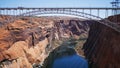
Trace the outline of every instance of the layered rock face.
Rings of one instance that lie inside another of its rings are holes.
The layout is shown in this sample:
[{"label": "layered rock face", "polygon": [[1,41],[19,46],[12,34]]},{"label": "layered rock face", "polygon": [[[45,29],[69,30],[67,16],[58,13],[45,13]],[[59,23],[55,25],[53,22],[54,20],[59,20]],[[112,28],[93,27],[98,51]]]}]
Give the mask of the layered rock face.
[{"label": "layered rock face", "polygon": [[[53,17],[24,17],[17,19],[16,19],[13,21],[9,21],[11,19],[13,19],[12,16],[0,16],[0,52],[0,67],[5,68],[33,68],[33,66],[38,64],[38,65],[43,63],[44,59],[48,56],[49,51],[50,51],[56,47],[58,46],[53,45],[53,41],[56,41],[57,39],[57,43],[59,40],[63,40],[63,38],[68,38],[73,37],[77,39],[79,39],[81,34],[82,34],[86,37],[87,37],[87,33],[89,29],[89,26],[88,21],[82,20],[82,19],[80,20],[76,18],[72,19],[74,18],[55,17],[51,18]],[[4,21],[7,20],[10,22],[8,22]],[[79,50],[77,51],[80,53],[81,53]],[[79,43],[82,44],[83,46],[83,43]]]},{"label": "layered rock face", "polygon": [[[120,33],[110,28],[105,26],[105,25],[98,23],[94,21],[92,22],[94,22],[90,27],[89,36],[83,48],[85,53],[86,58],[88,59],[90,64],[90,68],[120,68]],[[115,22],[113,18],[115,17],[109,17],[109,19],[114,22]],[[116,20],[119,22],[120,19]]]},{"label": "layered rock face", "polygon": [[[38,65],[43,63],[44,59],[48,56],[49,52],[53,50],[55,48],[59,46],[58,42],[60,41],[64,41],[64,39],[68,39],[72,37],[73,37],[79,41],[75,49],[77,50],[78,54],[79,54],[86,57],[88,59],[91,68],[119,68],[120,66],[120,42],[119,44],[120,37],[120,33],[104,25],[94,21],[84,20],[75,18],[63,17],[24,17],[17,19],[13,21],[7,22],[4,20],[9,20],[14,18],[11,16],[0,16],[0,67],[5,68],[33,68],[33,66],[38,64]],[[114,17],[111,17],[107,18],[114,22]],[[119,15],[117,15],[117,22],[119,22]],[[84,43],[86,39],[88,37],[86,43],[84,45]],[[89,30],[89,38],[88,36],[88,32]],[[83,50],[82,49],[83,46]]]},{"label": "layered rock face", "polygon": [[[48,45],[48,41],[47,37],[45,37],[46,30],[45,30],[41,27],[45,27],[49,28],[53,27],[52,23],[54,22],[49,20],[44,20],[41,18],[36,18],[32,21],[31,22],[29,17],[27,17],[22,19],[16,20],[13,22],[4,25],[4,24],[2,26],[0,29],[1,34],[0,35],[0,63],[1,61],[0,66],[3,68],[33,68],[32,65],[35,64],[43,62],[46,56],[47,56],[45,50],[46,46]],[[2,21],[6,20],[7,16],[1,16],[1,23],[3,23],[5,23]],[[47,23],[46,25],[42,25],[41,23],[45,23],[43,22]]]}]

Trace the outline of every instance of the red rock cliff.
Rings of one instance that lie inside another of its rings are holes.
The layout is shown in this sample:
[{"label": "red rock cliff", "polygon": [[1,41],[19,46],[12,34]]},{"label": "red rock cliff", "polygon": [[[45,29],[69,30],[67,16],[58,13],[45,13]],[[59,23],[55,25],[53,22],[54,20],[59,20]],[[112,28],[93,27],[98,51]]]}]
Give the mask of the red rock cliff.
[{"label": "red rock cliff", "polygon": [[[2,26],[0,29],[0,34],[1,32],[0,37],[0,67],[4,68],[8,67],[6,68],[33,68],[32,65],[36,63],[36,64],[39,63],[43,62],[45,57],[47,56],[45,52],[45,49],[48,44],[48,40],[44,33],[46,33],[46,31],[43,31],[42,27],[40,26],[46,27],[52,27],[52,19],[51,21],[49,20],[45,20],[41,18],[35,18],[34,21],[31,22],[28,17],[22,19],[22,18],[18,20],[15,20],[15,21],[8,24],[6,24],[4,25],[5,22],[2,22],[7,19],[5,18],[10,18],[6,16],[1,16],[0,19],[1,22],[0,22]],[[42,26],[44,25],[40,24],[44,22],[47,23],[46,26]],[[49,25],[50,23],[51,25]],[[47,25],[48,23],[48,26]]]},{"label": "red rock cliff", "polygon": [[[32,68],[34,65],[42,63],[47,56],[49,54],[46,54],[46,48],[49,48],[51,51],[53,47],[54,49],[55,47],[56,46],[52,46],[52,48],[50,48],[51,40],[55,39],[56,40],[58,41],[59,40],[63,37],[65,38],[69,38],[71,36],[75,36],[73,37],[79,38],[80,33],[81,34],[85,34],[85,36],[87,36],[87,32],[89,29],[89,25],[87,21],[83,21],[75,18],[63,17],[35,17],[31,18],[27,17],[23,17],[8,23],[4,21],[12,18],[12,16],[0,16],[0,36],[0,67],[5,68],[7,67],[12,68]],[[82,42],[81,44],[83,44]]]},{"label": "red rock cliff", "polygon": [[[83,48],[85,53],[86,57],[88,60],[90,64],[90,68],[120,68],[120,33],[108,27],[107,27],[104,25],[93,21],[93,23],[90,27],[89,36],[86,43],[85,43]],[[114,17],[109,17],[110,20],[115,22],[113,18]],[[116,20],[119,22],[120,22],[120,19]]]}]

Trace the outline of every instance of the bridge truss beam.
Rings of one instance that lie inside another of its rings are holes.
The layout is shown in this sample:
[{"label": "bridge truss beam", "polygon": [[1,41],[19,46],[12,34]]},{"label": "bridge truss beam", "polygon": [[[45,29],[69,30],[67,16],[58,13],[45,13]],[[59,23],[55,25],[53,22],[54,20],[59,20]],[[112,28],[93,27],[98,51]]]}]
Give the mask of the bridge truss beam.
[{"label": "bridge truss beam", "polygon": [[[109,21],[109,20],[104,19],[104,18],[109,16],[112,15],[112,10],[116,10],[114,9],[119,10],[120,10],[120,8],[115,9],[117,8],[29,8],[19,7],[17,8],[0,8],[0,14],[3,15],[11,15],[16,17],[25,16],[32,16],[44,14],[65,14],[77,16],[82,17],[89,19],[95,20],[101,23],[114,29],[115,29],[115,30],[120,32],[120,26],[114,23]],[[9,20],[8,20],[9,22],[11,21]],[[13,20],[14,22],[14,19]],[[101,20],[103,21],[100,21]]]},{"label": "bridge truss beam", "polygon": [[[38,10],[43,10],[41,9],[46,10],[54,10],[52,9],[57,10],[67,10],[65,9],[72,10],[76,11],[75,10],[77,11],[81,11],[95,15],[103,18],[107,17],[111,15],[112,15],[112,10],[120,10],[120,8],[115,9],[117,8],[101,8],[103,7],[96,8],[98,7],[92,8],[87,7],[77,8],[69,8],[71,7],[63,8],[27,8],[23,7],[19,7],[17,8],[0,8],[0,14],[9,15],[17,15],[28,12]],[[101,16],[101,14],[102,14],[102,15]]]}]

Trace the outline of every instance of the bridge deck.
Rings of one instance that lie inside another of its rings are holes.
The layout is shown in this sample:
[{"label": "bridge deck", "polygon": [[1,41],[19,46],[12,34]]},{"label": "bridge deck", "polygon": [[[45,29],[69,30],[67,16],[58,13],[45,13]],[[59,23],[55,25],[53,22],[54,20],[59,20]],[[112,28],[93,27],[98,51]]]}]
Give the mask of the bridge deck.
[{"label": "bridge deck", "polygon": [[108,9],[106,10],[112,10],[117,9],[115,10],[120,10],[120,8],[116,8],[106,7],[108,8],[104,7],[80,7],[82,8],[76,7],[63,7],[65,8],[59,7],[60,8],[56,7],[48,7],[50,8],[44,7],[40,8],[28,7],[22,7],[10,8],[6,8],[8,7],[2,8],[0,6],[0,10],[15,10],[20,9],[18,10],[22,9],[20,10],[29,9],[27,10],[31,9],[35,10],[33,9],[92,9],[96,10],[94,9],[98,10],[97,9],[104,10]]}]

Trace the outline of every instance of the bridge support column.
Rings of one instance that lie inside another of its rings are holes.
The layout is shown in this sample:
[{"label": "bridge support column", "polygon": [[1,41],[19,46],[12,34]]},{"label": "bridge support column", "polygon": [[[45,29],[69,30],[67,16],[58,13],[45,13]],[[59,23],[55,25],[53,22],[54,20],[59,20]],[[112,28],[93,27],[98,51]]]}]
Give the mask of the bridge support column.
[{"label": "bridge support column", "polygon": [[[84,10],[83,8],[82,11],[84,13]],[[84,16],[84,15],[83,13],[83,18]]]},{"label": "bridge support column", "polygon": [[2,15],[1,10],[0,11],[0,15]]},{"label": "bridge support column", "polygon": [[105,12],[105,18],[109,17],[108,16],[108,9],[106,9]]},{"label": "bridge support column", "polygon": [[99,9],[97,9],[97,14],[99,18]]},{"label": "bridge support column", "polygon": [[[93,15],[92,14],[92,10],[90,8],[90,15]],[[90,17],[91,20],[91,16]]]}]

